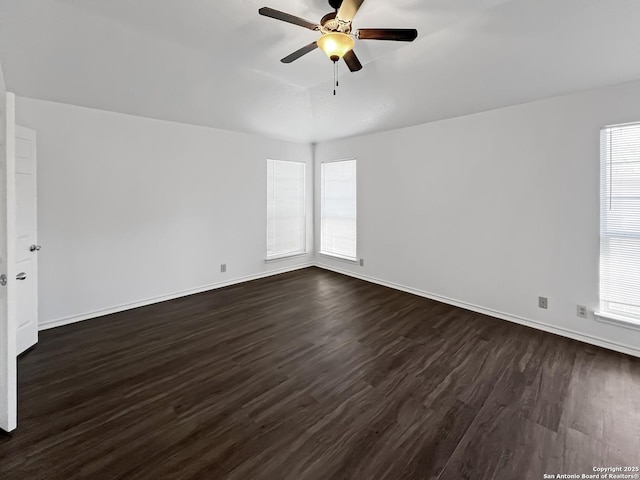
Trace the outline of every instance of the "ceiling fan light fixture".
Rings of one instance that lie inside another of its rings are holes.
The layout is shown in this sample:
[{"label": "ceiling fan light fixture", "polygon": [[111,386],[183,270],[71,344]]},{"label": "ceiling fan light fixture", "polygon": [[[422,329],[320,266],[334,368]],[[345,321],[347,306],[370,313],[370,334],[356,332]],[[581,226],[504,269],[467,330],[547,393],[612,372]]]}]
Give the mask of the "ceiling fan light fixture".
[{"label": "ceiling fan light fixture", "polygon": [[345,54],[352,50],[355,44],[354,39],[348,34],[337,32],[330,32],[322,35],[317,41],[318,46],[332,61],[336,62],[345,56]]}]

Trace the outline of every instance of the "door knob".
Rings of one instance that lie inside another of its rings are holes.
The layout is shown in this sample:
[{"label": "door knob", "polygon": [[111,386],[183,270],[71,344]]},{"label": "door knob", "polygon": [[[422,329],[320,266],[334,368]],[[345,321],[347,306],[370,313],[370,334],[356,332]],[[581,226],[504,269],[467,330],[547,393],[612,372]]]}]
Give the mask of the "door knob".
[{"label": "door knob", "polygon": [[32,244],[29,248],[30,252],[38,251],[41,250],[41,246],[40,245],[36,245]]},{"label": "door knob", "polygon": [[25,280],[27,278],[27,274],[25,272],[21,272],[16,276],[16,280]]}]

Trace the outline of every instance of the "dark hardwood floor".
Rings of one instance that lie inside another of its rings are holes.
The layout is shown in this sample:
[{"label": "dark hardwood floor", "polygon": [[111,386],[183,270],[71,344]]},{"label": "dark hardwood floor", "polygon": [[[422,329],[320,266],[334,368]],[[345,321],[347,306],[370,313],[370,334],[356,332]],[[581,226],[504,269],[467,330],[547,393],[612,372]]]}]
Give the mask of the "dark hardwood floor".
[{"label": "dark hardwood floor", "polygon": [[543,473],[591,474],[594,466],[640,466],[640,360],[315,268],[311,268],[42,332],[38,347],[19,360],[19,428],[12,437],[0,436],[0,479],[33,480],[86,479],[373,480],[543,479]]}]

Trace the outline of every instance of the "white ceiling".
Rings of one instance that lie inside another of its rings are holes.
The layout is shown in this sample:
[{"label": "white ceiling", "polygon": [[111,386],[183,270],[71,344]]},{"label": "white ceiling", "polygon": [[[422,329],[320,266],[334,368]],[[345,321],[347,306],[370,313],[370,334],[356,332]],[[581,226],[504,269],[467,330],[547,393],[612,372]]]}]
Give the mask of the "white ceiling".
[{"label": "white ceiling", "polygon": [[257,15],[258,7],[269,6],[315,22],[331,10],[326,0],[48,0],[0,0],[0,56],[8,89],[19,95],[174,121],[261,134],[289,140],[313,142],[402,127],[640,78],[640,1],[634,0],[366,0],[354,22],[355,28],[379,27],[418,28],[419,36],[414,43],[357,41],[355,49],[365,67],[362,71],[350,74],[341,63],[341,85],[335,98],[332,94],[333,65],[319,49],[289,65],[281,64],[279,59],[316,39],[319,33]]}]

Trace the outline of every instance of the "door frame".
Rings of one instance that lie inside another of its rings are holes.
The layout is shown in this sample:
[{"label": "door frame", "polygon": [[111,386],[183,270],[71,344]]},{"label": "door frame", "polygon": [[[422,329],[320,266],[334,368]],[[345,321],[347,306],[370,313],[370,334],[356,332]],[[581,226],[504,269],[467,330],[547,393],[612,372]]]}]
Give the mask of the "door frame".
[{"label": "door frame", "polygon": [[[4,238],[0,239],[0,274],[5,274],[8,280],[5,286],[0,286],[0,328],[0,429],[10,432],[17,427],[17,373],[16,340],[17,330],[15,314],[15,278],[16,274],[14,262],[15,240],[15,132],[15,97],[13,93],[0,93],[0,123],[2,123],[0,158],[0,197],[0,233]],[[1,263],[4,258],[5,264]]]}]

